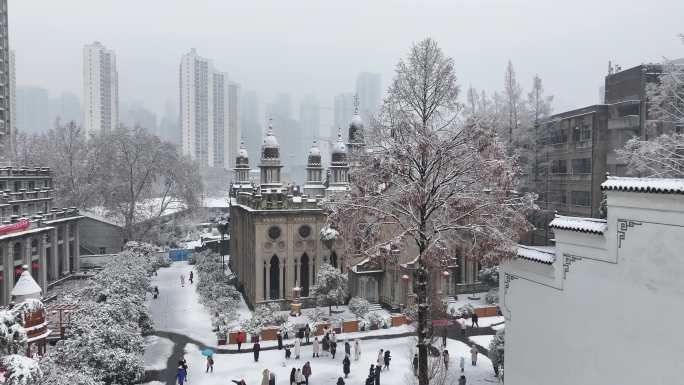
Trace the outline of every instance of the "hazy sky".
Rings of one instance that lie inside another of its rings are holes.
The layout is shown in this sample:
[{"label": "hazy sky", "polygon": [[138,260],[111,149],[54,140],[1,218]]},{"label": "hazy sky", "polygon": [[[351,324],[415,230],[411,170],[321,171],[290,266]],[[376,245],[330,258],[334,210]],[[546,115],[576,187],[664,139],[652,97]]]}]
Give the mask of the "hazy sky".
[{"label": "hazy sky", "polygon": [[524,89],[528,89],[535,72],[541,76],[549,93],[555,95],[555,112],[596,103],[609,58],[626,68],[662,58],[684,56],[684,47],[676,35],[684,32],[684,1],[602,0],[536,0],[532,1],[494,0],[393,1],[385,0],[242,0],[9,0],[9,24],[10,44],[17,52],[17,84],[45,87],[53,94],[67,89],[81,96],[82,46],[97,39],[117,53],[120,99],[140,99],[149,108],[161,113],[165,100],[177,100],[179,57],[193,47],[246,89],[257,90],[263,102],[279,92],[290,92],[296,102],[306,93],[315,93],[324,105],[330,106],[335,93],[353,90],[358,71],[380,72],[385,86],[391,79],[395,63],[405,54],[411,43],[428,36],[435,38],[447,54],[455,59],[460,84],[465,88],[470,85],[490,91],[501,89],[506,61],[512,60]]}]

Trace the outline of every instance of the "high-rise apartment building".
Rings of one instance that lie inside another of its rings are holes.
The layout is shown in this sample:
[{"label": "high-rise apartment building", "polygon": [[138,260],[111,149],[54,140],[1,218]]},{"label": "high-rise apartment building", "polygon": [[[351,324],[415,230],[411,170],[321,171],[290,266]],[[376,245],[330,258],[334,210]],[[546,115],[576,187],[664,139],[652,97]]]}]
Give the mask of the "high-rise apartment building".
[{"label": "high-rise apartment building", "polygon": [[8,32],[7,0],[0,0],[0,148],[3,148],[2,152],[7,153],[12,141],[13,129],[11,117],[13,111],[11,111],[11,80],[13,72],[11,70],[11,54],[9,49]]},{"label": "high-rise apartment building", "polygon": [[10,130],[14,135],[16,132],[16,58],[14,50],[10,50],[10,70],[9,75],[10,97]]},{"label": "high-rise apartment building", "polygon": [[356,93],[360,100],[359,113],[365,122],[370,123],[371,116],[377,113],[382,102],[382,93],[381,74],[366,72],[360,72],[357,78],[356,87]]},{"label": "high-rise apartment building", "polygon": [[[228,169],[232,167],[230,154],[237,154],[239,143],[239,128],[237,122],[237,100],[239,93],[239,86],[228,81],[228,75],[215,69],[211,60],[199,56],[194,48],[181,59],[179,84],[180,88],[181,144],[182,153],[198,161],[201,167],[223,167]],[[231,104],[233,104],[234,118],[230,116]]]},{"label": "high-rise apartment building", "polygon": [[98,41],[84,46],[83,53],[83,124],[86,134],[106,132],[118,127],[119,121],[118,74],[116,64],[116,57],[114,51],[108,49]]},{"label": "high-rise apartment building", "polygon": [[345,128],[348,124],[350,120],[354,113],[353,94],[349,92],[350,93],[341,93],[334,97],[334,125],[335,129],[340,128]]}]

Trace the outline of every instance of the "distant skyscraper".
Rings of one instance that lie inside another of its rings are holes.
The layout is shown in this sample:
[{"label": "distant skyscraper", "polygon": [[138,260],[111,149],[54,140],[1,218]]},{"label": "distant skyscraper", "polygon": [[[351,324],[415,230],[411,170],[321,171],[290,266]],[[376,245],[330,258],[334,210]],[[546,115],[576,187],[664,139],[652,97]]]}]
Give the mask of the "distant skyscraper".
[{"label": "distant skyscraper", "polygon": [[81,121],[82,115],[80,102],[77,95],[69,92],[62,92],[59,96],[50,98],[50,106],[49,110],[50,120],[50,127],[52,127],[58,118],[61,123],[74,122],[80,125]]},{"label": "distant skyscraper", "polygon": [[[233,168],[233,160],[228,155],[233,149],[233,154],[237,154],[239,143],[239,133],[230,133],[231,87],[235,93],[239,95],[239,87],[231,86],[227,74],[216,70],[210,60],[197,55],[196,50],[192,49],[189,53],[182,56],[180,70],[180,106],[182,139],[181,144],[182,153],[196,159],[202,167],[223,167],[229,169]],[[233,101],[237,109],[237,95]]]},{"label": "distant skyscraper", "polygon": [[380,74],[367,72],[363,72],[358,74],[356,85],[356,91],[360,101],[359,112],[365,122],[370,122],[370,116],[377,112],[382,102],[381,78]]},{"label": "distant skyscraper", "polygon": [[9,74],[10,96],[10,130],[12,133],[16,133],[16,59],[14,50],[10,50],[10,69]]},{"label": "distant skyscraper", "polygon": [[133,128],[138,127],[143,128],[148,132],[155,135],[159,135],[157,127],[157,118],[156,114],[145,108],[142,102],[136,101],[123,104],[122,102],[121,117],[120,119],[121,123],[128,127]]},{"label": "distant skyscraper", "polygon": [[159,136],[164,140],[176,144],[181,144],[181,134],[179,124],[179,118],[175,103],[172,101],[167,101],[164,106],[164,112],[159,125]]},{"label": "distant skyscraper", "polygon": [[335,96],[334,101],[334,119],[335,133],[338,128],[346,128],[351,118],[354,113],[353,94],[351,93],[342,93]]},{"label": "distant skyscraper", "polygon": [[232,169],[232,163],[236,158],[238,153],[242,135],[240,123],[241,123],[239,112],[241,108],[240,104],[241,88],[240,84],[232,81],[228,83],[228,117],[227,136],[226,153],[224,165],[226,169]]},{"label": "distant skyscraper", "polygon": [[113,130],[118,126],[119,120],[118,76],[115,53],[97,41],[92,44],[85,45],[83,51],[83,125],[87,134]]},{"label": "distant skyscraper", "polygon": [[49,99],[47,90],[36,87],[19,87],[16,91],[16,107],[15,111],[16,119],[16,128],[17,132],[30,133],[43,133],[50,129],[51,125],[49,115]]},{"label": "distant skyscraper", "polygon": [[314,95],[306,95],[300,105],[300,122],[302,131],[301,134],[301,145],[304,146],[309,144],[313,139],[317,139],[320,135],[320,103]]},{"label": "distant skyscraper", "polygon": [[0,152],[9,153],[13,135],[11,103],[11,87],[6,86],[11,84],[11,79],[14,73],[11,67],[12,62],[12,56],[9,51],[8,28],[7,0],[0,0],[0,60],[0,81],[6,85],[5,87],[0,87],[0,147],[4,147]]}]

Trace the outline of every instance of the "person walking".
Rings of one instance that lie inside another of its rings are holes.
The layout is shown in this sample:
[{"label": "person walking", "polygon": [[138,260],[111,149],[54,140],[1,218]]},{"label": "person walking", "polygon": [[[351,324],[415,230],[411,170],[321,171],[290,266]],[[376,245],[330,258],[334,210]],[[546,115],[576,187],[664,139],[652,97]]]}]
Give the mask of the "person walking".
[{"label": "person walking", "polygon": [[301,385],[305,384],[305,379],[302,373],[301,369],[297,369],[295,376],[295,378],[297,385]]},{"label": "person walking", "polygon": [[463,375],[461,375],[458,382],[458,385],[466,385],[466,377]]},{"label": "person walking", "polygon": [[350,372],[350,361],[349,356],[350,355],[346,354],[344,359],[343,360],[343,372],[345,376],[345,378],[347,378]]},{"label": "person walking", "polygon": [[305,342],[307,345],[310,341],[310,337],[311,329],[308,323],[307,322],[305,329]]},{"label": "person walking", "polygon": [[384,361],[384,351],[385,350],[381,349],[380,350],[377,357],[376,363],[376,367],[380,367],[380,370],[382,370],[382,368]]},{"label": "person walking", "polygon": [[302,369],[302,373],[304,376],[306,385],[308,385],[309,377],[310,377],[312,373],[311,366],[309,361],[307,361],[303,367]]},{"label": "person walking", "polygon": [[464,318],[459,318],[458,321],[460,326],[461,332],[461,337],[464,338],[466,337],[466,326],[467,328],[466,322]]},{"label": "person walking", "polygon": [[157,286],[155,286],[154,289],[154,299],[157,299],[159,295],[159,290]]},{"label": "person walking", "polygon": [[296,382],[296,369],[294,368],[292,368],[290,375],[290,385],[297,385]]},{"label": "person walking", "polygon": [[341,377],[339,377],[337,381],[336,385],[345,385],[344,379]]},{"label": "person walking", "polygon": [[269,374],[270,374],[268,369],[264,369],[262,372],[262,378],[261,385],[268,385],[270,378]]},{"label": "person walking", "polygon": [[283,340],[281,331],[278,331],[277,334],[278,350],[281,350],[283,346]]},{"label": "person walking", "polygon": [[181,365],[178,366],[176,378],[177,378],[178,385],[184,385],[184,384],[186,380],[186,369]]},{"label": "person walking", "polygon": [[242,343],[244,342],[246,337],[244,331],[239,331],[236,338],[238,347],[238,352],[240,352]]},{"label": "person walking", "polygon": [[463,373],[465,368],[465,358],[462,356],[461,356],[459,361],[459,365],[461,373]]},{"label": "person walking", "polygon": [[184,275],[182,273],[180,276],[181,287],[184,287],[185,279]]},{"label": "person walking", "polygon": [[301,346],[301,341],[298,337],[297,339],[295,339],[294,347],[294,351],[295,359],[299,359],[300,358]]},{"label": "person walking", "polygon": [[285,359],[288,360],[291,358],[291,352],[290,345],[285,345]]},{"label": "person walking", "polygon": [[380,378],[382,367],[378,365],[376,365],[375,368],[375,385],[380,385]]},{"label": "person walking", "polygon": [[194,279],[193,271],[190,271],[189,276],[189,281],[192,286],[193,283],[193,277]]},{"label": "person walking", "polygon": [[475,344],[473,343],[470,350],[471,354],[472,367],[477,365],[477,359],[479,351],[478,350]]},{"label": "person walking", "polygon": [[179,366],[182,366],[185,372],[185,380],[187,383],[188,375],[188,367],[187,362],[184,356],[179,361]]},{"label": "person walking", "polygon": [[334,358],[335,360],[336,349],[337,345],[336,342],[332,341],[331,340],[330,347],[330,352],[333,360]]},{"label": "person walking", "polygon": [[313,343],[313,357],[319,357],[320,355],[320,344],[317,338],[318,337],[315,337]]},{"label": "person walking", "polygon": [[347,340],[344,345],[345,354],[349,356],[351,356],[351,346]]},{"label": "person walking", "polygon": [[447,346],[447,327],[443,328],[442,341],[442,346],[445,347]]},{"label": "person walking", "polygon": [[374,385],[375,381],[375,369],[374,365],[371,364],[370,367],[369,374],[366,380],[365,385]]},{"label": "person walking", "polygon": [[418,377],[418,369],[419,365],[418,358],[418,354],[416,353],[413,358],[412,363],[414,374],[414,376]]},{"label": "person walking", "polygon": [[358,338],[354,340],[354,351],[355,361],[359,361],[358,360],[361,354],[361,351],[360,342]]},{"label": "person walking", "polygon": [[383,362],[384,360],[384,366],[386,370],[389,370],[391,358],[391,355],[389,350],[388,350],[384,352]]},{"label": "person walking", "polygon": [[324,354],[324,356],[326,355],[329,350],[329,340],[327,335],[323,337],[322,342],[322,346]]},{"label": "person walking", "polygon": [[214,363],[213,356],[209,355],[210,356],[207,356],[206,368],[206,372],[207,374],[210,370],[213,374]]},{"label": "person walking", "polygon": [[331,338],[330,336],[331,342],[336,343],[337,343],[337,337],[335,331],[333,330],[331,334]]},{"label": "person walking", "polygon": [[276,378],[274,373],[272,372],[270,372],[269,379],[269,385],[275,385],[276,383]]},{"label": "person walking", "polygon": [[478,327],[479,329],[479,325],[478,322],[479,318],[477,314],[475,313],[473,313],[472,316],[472,323],[471,327]]},{"label": "person walking", "polygon": [[258,339],[253,345],[253,351],[254,361],[258,363],[260,351],[260,345],[258,341]]},{"label": "person walking", "polygon": [[447,370],[448,370],[449,362],[449,354],[448,350],[445,349],[442,354],[443,358],[444,365],[446,369]]}]

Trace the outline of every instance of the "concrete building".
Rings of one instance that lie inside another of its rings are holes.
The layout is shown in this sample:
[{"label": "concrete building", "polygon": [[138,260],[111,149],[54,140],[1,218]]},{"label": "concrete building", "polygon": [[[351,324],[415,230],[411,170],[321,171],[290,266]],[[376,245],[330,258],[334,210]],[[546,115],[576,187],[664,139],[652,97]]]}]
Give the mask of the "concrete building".
[{"label": "concrete building", "polygon": [[359,112],[364,121],[369,122],[372,115],[374,115],[378,110],[382,103],[382,93],[381,74],[366,72],[360,72],[357,78],[356,85],[356,94],[360,100]]},{"label": "concrete building", "polygon": [[47,90],[39,87],[28,87],[22,86],[17,89],[15,99],[16,103],[14,111],[15,128],[19,132],[32,134],[35,133],[42,133],[48,131],[51,127],[49,112],[49,98]]},{"label": "concrete building", "polygon": [[231,184],[231,267],[238,277],[247,301],[252,305],[270,301],[286,301],[293,298],[292,288],[301,286],[301,296],[307,301],[310,288],[314,283],[318,268],[325,262],[344,271],[349,262],[345,258],[343,240],[338,240],[325,247],[319,237],[320,232],[326,224],[326,217],[317,199],[305,195],[293,196],[291,190],[283,186],[281,178],[280,146],[270,125],[261,150],[261,184],[252,186],[247,179],[249,167],[248,155],[243,147],[236,161],[236,175],[239,179]]},{"label": "concrete building", "polygon": [[110,218],[106,218],[90,212],[81,212],[82,217],[80,220],[80,241],[79,245],[81,255],[93,255],[114,254],[122,251],[125,244],[124,235],[124,225]]},{"label": "concrete building", "polygon": [[7,0],[0,0],[0,148],[9,150],[12,143],[13,130],[11,104],[11,87],[13,83],[14,72],[12,66],[14,62],[13,56],[10,52],[8,34],[8,17]]},{"label": "concrete building", "polygon": [[539,194],[539,206],[546,212],[535,219],[536,230],[530,242],[534,244],[548,244],[553,237],[553,232],[547,225],[554,212],[564,215],[574,215],[590,217],[602,217],[602,194],[600,186],[606,179],[606,175],[625,176],[627,172],[626,163],[618,159],[616,150],[621,149],[631,137],[638,136],[644,139],[662,134],[668,128],[661,123],[647,120],[648,115],[645,90],[647,84],[655,81],[662,68],[658,65],[642,65],[622,71],[609,73],[605,80],[605,104],[594,105],[553,115],[541,125],[538,139],[539,147],[537,154],[537,175],[533,175],[531,189]]},{"label": "concrete building", "polygon": [[[180,96],[181,146],[182,153],[198,161],[201,167],[222,167],[228,169],[232,168],[230,153],[236,154],[238,149],[239,128],[237,122],[239,87],[234,83],[229,82],[228,75],[215,69],[211,60],[199,56],[194,48],[188,53],[183,55],[181,61],[179,83]],[[235,112],[235,117],[230,116],[231,109]]]},{"label": "concrete building", "polygon": [[681,339],[677,332],[684,312],[679,305],[684,289],[684,265],[681,261],[681,241],[684,225],[684,180],[610,177],[601,186],[607,197],[607,220],[559,216],[550,223],[555,232],[556,246],[548,248],[520,247],[517,258],[501,265],[500,306],[506,320],[505,365],[506,385],[540,384],[577,385],[611,384],[638,385],[647,383],[672,384],[681,383]]},{"label": "concrete building", "polygon": [[115,52],[96,42],[84,46],[83,53],[83,125],[86,133],[91,134],[110,131],[117,128],[119,124],[119,110],[118,77]]},{"label": "concrete building", "polygon": [[[10,129],[14,136],[16,133],[16,115],[15,111],[17,110],[16,105],[16,56],[14,50],[10,50],[9,87],[10,85],[10,102],[9,106],[10,110]],[[0,137],[0,141],[2,140]]]},{"label": "concrete building", "polygon": [[29,266],[31,274],[45,292],[48,284],[79,270],[80,259],[79,244],[79,221],[81,217],[76,208],[53,208],[53,198],[52,175],[49,168],[20,168],[6,167],[0,169],[0,304],[5,305],[9,303],[12,287],[21,274],[23,265]]}]

